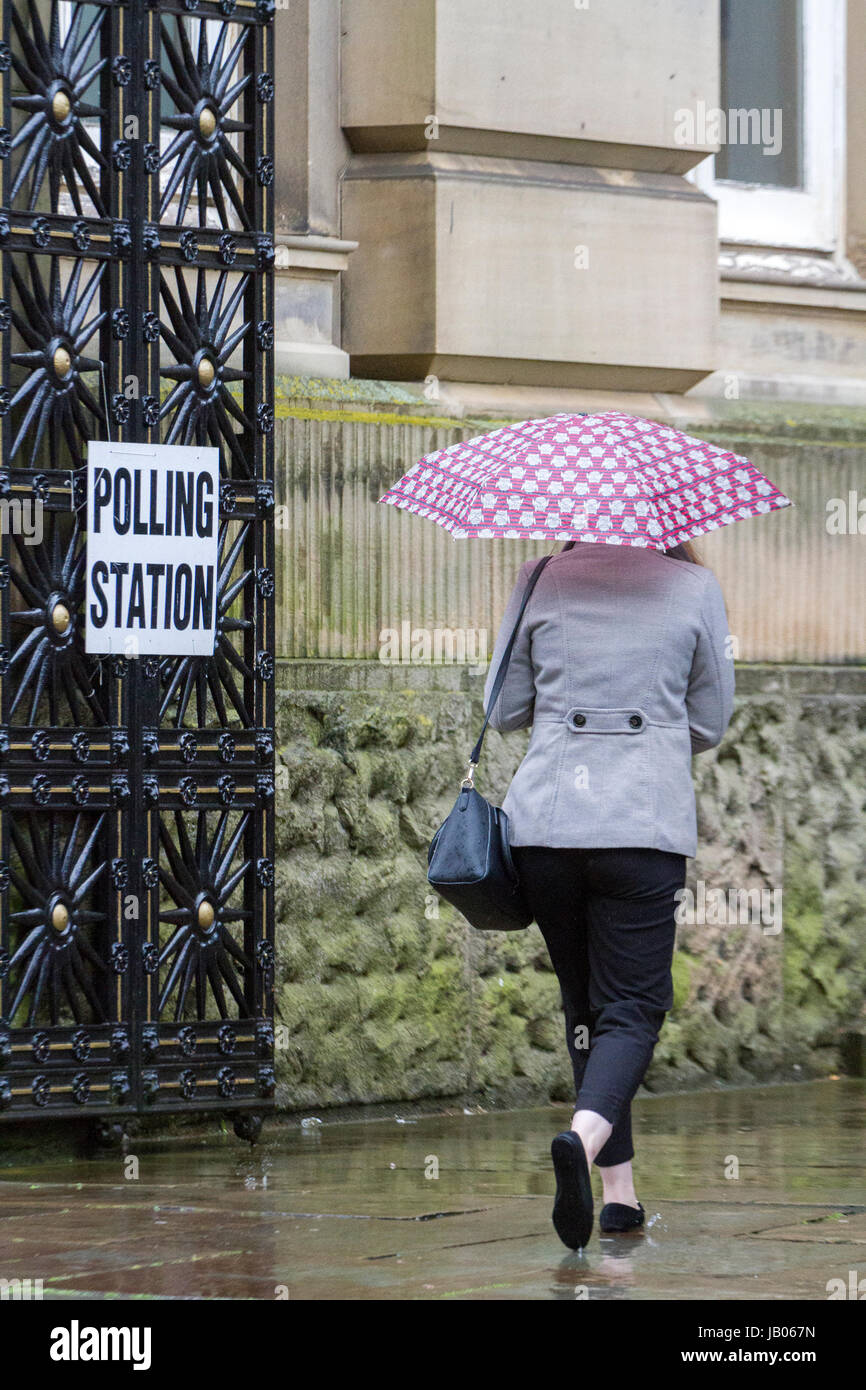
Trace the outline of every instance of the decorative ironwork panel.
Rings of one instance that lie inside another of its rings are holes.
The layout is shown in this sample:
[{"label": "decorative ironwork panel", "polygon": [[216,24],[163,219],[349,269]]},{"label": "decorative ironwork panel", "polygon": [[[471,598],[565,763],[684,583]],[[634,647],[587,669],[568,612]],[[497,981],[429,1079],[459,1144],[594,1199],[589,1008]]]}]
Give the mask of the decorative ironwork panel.
[{"label": "decorative ironwork panel", "polygon": [[[0,239],[1,262],[0,501],[4,514],[0,570],[0,1116],[197,1108],[264,1112],[273,1094],[273,405],[272,362],[273,0],[145,4],[143,0],[3,0]],[[210,657],[89,657],[84,650],[86,443],[103,439],[217,446],[221,460],[217,637]]]}]

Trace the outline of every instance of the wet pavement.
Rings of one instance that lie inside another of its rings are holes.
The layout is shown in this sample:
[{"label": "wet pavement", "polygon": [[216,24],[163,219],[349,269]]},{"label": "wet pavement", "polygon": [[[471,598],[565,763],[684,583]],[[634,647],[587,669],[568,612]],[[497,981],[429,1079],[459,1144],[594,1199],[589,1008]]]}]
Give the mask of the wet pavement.
[{"label": "wet pavement", "polygon": [[828,1281],[866,1278],[866,1082],[839,1080],[797,1086],[644,1098],[636,1102],[638,1192],[649,1214],[646,1235],[599,1238],[597,1227],[585,1252],[573,1255],[561,1246],[550,1224],[552,1183],[548,1141],[570,1118],[565,1108],[406,1118],[396,1106],[394,1118],[354,1123],[272,1122],[255,1150],[211,1127],[206,1138],[133,1141],[131,1154],[0,1169],[0,1279],[42,1279],[45,1299],[125,1298],[506,1300],[511,1299],[828,1299]]}]

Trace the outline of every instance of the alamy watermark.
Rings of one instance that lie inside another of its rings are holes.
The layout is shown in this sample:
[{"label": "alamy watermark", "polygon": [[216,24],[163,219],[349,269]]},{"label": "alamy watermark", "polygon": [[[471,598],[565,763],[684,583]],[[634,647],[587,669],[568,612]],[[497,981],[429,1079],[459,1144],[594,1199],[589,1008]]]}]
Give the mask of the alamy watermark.
[{"label": "alamy watermark", "polygon": [[474,666],[486,666],[488,649],[488,629],[438,627],[432,628],[413,628],[410,621],[404,619],[398,627],[384,628],[380,631],[378,657],[383,664],[394,665],[468,664]]},{"label": "alamy watermark", "polygon": [[37,1279],[27,1278],[22,1279],[16,1278],[10,1279],[0,1278],[0,1301],[41,1301],[44,1297],[44,1287],[42,1278]]},{"label": "alamy watermark", "polygon": [[118,1362],[131,1362],[134,1371],[150,1369],[152,1357],[152,1331],[150,1327],[128,1326],[107,1327],[84,1326],[74,1318],[68,1326],[57,1326],[52,1330],[49,1356],[53,1361]]},{"label": "alamy watermark", "polygon": [[730,887],[726,889],[708,887],[704,880],[697,880],[695,890],[686,887],[675,892],[675,920],[677,924],[737,926],[760,925],[764,935],[776,935],[782,931],[782,889],[753,888],[749,889]]},{"label": "alamy watermark", "polygon": [[782,152],[782,121],[783,113],[781,108],[732,108],[727,111],[717,107],[710,107],[702,100],[698,100],[693,108],[678,108],[674,114],[674,143],[685,146],[732,145],[760,145],[764,156],[777,157]]},{"label": "alamy watermark", "polygon": [[29,498],[21,499],[0,498],[0,534],[19,536],[27,546],[41,545],[43,537],[43,517],[44,505],[40,499]]},{"label": "alamy watermark", "polygon": [[847,1282],[841,1277],[830,1278],[825,1285],[829,1300],[839,1300],[849,1299],[855,1301],[866,1301],[866,1277],[858,1278],[858,1271],[849,1268]]},{"label": "alamy watermark", "polygon": [[856,490],[849,490],[846,498],[837,497],[829,498],[826,503],[826,530],[829,535],[866,535],[866,496],[860,497]]}]

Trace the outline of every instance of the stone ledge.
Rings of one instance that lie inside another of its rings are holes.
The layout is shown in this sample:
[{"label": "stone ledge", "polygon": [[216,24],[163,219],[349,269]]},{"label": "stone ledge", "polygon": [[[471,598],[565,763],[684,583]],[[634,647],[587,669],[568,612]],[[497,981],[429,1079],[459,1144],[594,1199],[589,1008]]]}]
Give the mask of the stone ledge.
[{"label": "stone ledge", "polygon": [[443,426],[458,425],[470,433],[500,427],[504,423],[553,414],[616,410],[665,423],[738,450],[748,441],[784,441],[787,447],[826,444],[866,447],[866,405],[830,404],[805,400],[725,400],[705,395],[700,386],[684,396],[655,393],[503,385],[442,381],[433,388],[422,381],[406,382],[356,376],[343,380],[281,375],[276,376],[275,405],[277,417],[322,418],[353,418],[362,410],[365,417],[386,423],[398,416],[407,424],[433,420]]},{"label": "stone ledge", "polygon": [[457,691],[472,694],[483,688],[484,674],[477,667],[457,664],[429,666],[411,665],[387,665],[377,660],[333,659],[324,658],[315,660],[278,660],[276,676],[278,691],[347,691],[405,693],[420,690]]},{"label": "stone ledge", "polygon": [[[280,659],[277,663],[276,677],[278,691],[349,691],[398,694],[419,691],[460,692],[476,699],[482,693],[487,668],[473,665],[446,664],[438,665],[387,665],[375,659],[368,660],[325,658],[316,660]],[[790,696],[866,697],[866,664],[841,665],[736,663],[737,697],[750,697],[775,695]]]}]

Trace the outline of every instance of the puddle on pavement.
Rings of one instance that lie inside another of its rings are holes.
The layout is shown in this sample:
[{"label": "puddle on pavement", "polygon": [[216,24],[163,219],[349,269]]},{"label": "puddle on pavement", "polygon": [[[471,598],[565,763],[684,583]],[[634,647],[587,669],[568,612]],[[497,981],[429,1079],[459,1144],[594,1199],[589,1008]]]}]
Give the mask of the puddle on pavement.
[{"label": "puddle on pavement", "polygon": [[649,1216],[643,1237],[600,1238],[597,1229],[585,1252],[568,1254],[550,1227],[549,1138],[569,1121],[567,1108],[413,1117],[336,1124],[325,1112],[322,1125],[272,1121],[253,1150],[231,1137],[148,1139],[128,1154],[0,1168],[0,1276],[43,1278],[46,1297],[103,1297],[112,1293],[138,1297],[480,1299],[511,1298],[826,1298],[826,1280],[866,1269],[866,1083],[844,1080],[781,1087],[640,1098],[635,1107],[638,1191]]}]

